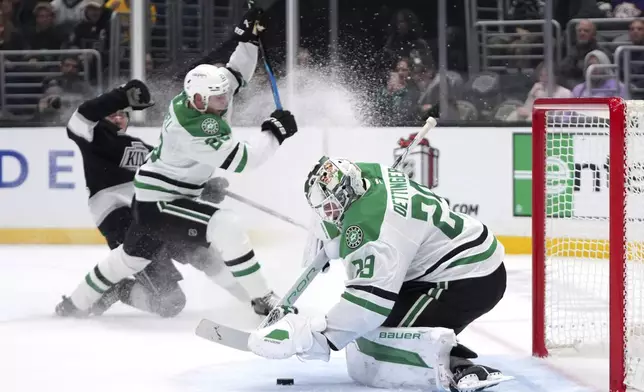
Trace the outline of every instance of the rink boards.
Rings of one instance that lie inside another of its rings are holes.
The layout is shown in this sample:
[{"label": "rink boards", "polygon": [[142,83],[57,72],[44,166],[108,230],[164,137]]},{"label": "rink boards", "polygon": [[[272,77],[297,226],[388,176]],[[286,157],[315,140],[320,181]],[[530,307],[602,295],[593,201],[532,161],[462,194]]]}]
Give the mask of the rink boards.
[{"label": "rink boards", "polygon": [[[436,192],[449,200],[454,210],[470,214],[480,219],[496,234],[508,253],[530,253],[531,192],[530,161],[531,156],[529,128],[473,128],[441,127],[433,130],[428,137],[430,146],[420,146],[410,154],[407,166],[414,179],[425,184],[437,180]],[[68,139],[64,127],[6,129],[0,129],[0,243],[81,244],[102,243],[102,238],[94,228],[88,210],[81,156],[75,144]],[[391,163],[403,144],[418,128],[304,128],[296,136],[288,140],[265,166],[242,175],[223,173],[230,181],[231,190],[304,223],[309,222],[311,217],[303,192],[303,181],[313,165],[322,155],[341,156],[357,161]],[[228,199],[222,204],[239,212],[254,241],[269,241],[295,229],[272,217]],[[606,222],[599,219],[585,223],[582,230],[575,229],[574,222],[560,221],[557,229],[573,229],[584,241],[570,242],[571,255],[575,254],[575,243],[579,243],[579,249],[590,246],[605,247],[606,232]],[[133,128],[128,131],[155,145],[158,138],[158,128]],[[260,131],[254,128],[234,128],[239,137],[250,141]]]}]

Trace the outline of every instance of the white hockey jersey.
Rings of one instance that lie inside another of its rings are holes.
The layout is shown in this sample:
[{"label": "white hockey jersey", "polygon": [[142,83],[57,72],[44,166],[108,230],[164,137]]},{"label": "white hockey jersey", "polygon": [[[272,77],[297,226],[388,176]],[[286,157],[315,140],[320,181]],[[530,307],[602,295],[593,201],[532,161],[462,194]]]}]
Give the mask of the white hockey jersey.
[{"label": "white hockey jersey", "polygon": [[504,257],[504,248],[484,224],[470,216],[451,211],[446,201],[423,186],[409,179],[406,174],[379,164],[357,163],[368,184],[367,192],[350,206],[344,217],[340,236],[327,245],[337,244],[340,257],[343,259],[348,277],[341,299],[327,314],[327,328],[324,333],[330,342],[338,349],[345,347],[348,343],[383,324],[390,313],[404,282],[417,281],[440,283],[489,275],[499,267]]},{"label": "white hockey jersey", "polygon": [[[134,179],[136,199],[140,201],[169,201],[179,198],[194,198],[200,195],[204,187],[204,183],[212,177],[216,169],[230,170],[239,173],[247,169],[261,165],[278,149],[279,143],[271,132],[262,132],[258,129],[257,135],[252,142],[238,140],[233,134],[226,118],[213,114],[204,114],[188,107],[187,95],[181,93],[172,99],[162,126],[159,145],[153,150],[148,159],[138,170]],[[230,83],[230,94],[229,101],[232,106],[233,94],[241,84],[228,68],[240,73],[245,83],[252,77],[257,63],[257,46],[249,43],[239,43],[226,67]]]}]

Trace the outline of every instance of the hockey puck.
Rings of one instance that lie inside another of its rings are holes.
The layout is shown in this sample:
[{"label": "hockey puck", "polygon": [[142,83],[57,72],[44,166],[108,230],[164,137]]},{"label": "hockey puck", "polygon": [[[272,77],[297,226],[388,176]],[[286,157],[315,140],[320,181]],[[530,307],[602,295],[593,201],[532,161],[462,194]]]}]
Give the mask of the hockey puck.
[{"label": "hockey puck", "polygon": [[278,378],[276,381],[277,385],[294,385],[294,379],[292,378]]}]

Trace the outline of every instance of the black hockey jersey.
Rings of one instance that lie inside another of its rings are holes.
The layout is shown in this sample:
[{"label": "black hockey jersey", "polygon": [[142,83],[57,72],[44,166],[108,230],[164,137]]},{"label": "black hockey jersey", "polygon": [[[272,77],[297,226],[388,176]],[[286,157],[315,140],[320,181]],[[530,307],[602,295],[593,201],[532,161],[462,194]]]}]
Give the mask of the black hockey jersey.
[{"label": "black hockey jersey", "polygon": [[89,202],[90,210],[97,225],[112,211],[117,208],[130,205],[133,195],[133,182],[134,175],[139,166],[143,164],[145,158],[152,148],[141,140],[120,132],[118,127],[105,119],[105,117],[128,106],[126,102],[119,91],[113,90],[95,98],[84,102],[73,114],[67,124],[67,136],[76,143],[82,155],[86,184],[89,194]]}]

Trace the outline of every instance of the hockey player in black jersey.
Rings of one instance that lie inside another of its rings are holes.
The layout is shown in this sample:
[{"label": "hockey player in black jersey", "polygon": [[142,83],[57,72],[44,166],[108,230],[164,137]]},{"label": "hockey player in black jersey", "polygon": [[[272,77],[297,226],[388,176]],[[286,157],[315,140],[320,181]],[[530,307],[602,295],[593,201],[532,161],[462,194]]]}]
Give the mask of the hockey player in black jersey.
[{"label": "hockey player in black jersey", "polygon": [[[153,147],[126,133],[129,121],[128,109],[143,110],[153,105],[148,87],[140,80],[132,80],[124,85],[83,103],[73,114],[67,124],[67,136],[76,143],[82,155],[87,189],[89,194],[89,210],[96,224],[111,250],[118,247],[123,241],[133,219],[131,205],[134,192],[133,178],[135,173]],[[192,248],[173,248],[166,247],[158,251],[147,268],[130,278],[126,278],[106,291],[90,310],[93,315],[100,315],[119,300],[129,305],[166,317],[173,317],[183,309],[187,299],[177,283],[183,278],[172,262],[173,258],[181,262],[191,261],[192,265],[212,276],[221,271],[206,257],[199,257],[199,250]],[[208,183],[206,195],[212,202],[220,202],[223,198],[217,188],[228,186],[224,179],[216,178]],[[60,315],[65,315],[64,301],[55,310]],[[99,280],[104,279],[98,270],[93,270],[94,277]],[[234,287],[226,287],[235,294]],[[87,275],[87,281],[95,279]]]}]

